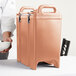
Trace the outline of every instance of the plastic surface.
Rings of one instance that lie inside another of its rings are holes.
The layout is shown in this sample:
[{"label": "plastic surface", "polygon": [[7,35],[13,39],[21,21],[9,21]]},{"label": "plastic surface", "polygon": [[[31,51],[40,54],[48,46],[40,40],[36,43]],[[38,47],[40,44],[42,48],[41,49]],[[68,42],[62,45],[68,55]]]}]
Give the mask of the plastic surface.
[{"label": "plastic surface", "polygon": [[[35,70],[36,68],[38,63],[41,62],[45,62],[49,64],[54,64],[55,67],[59,67],[60,57],[60,47],[61,43],[60,45],[61,37],[61,16],[59,12],[57,12],[55,7],[48,6],[44,5],[42,5],[37,9],[39,10],[34,10],[34,12],[28,12],[31,14],[30,19],[30,23],[28,23],[28,14],[24,15],[24,12],[21,16],[21,22],[19,22],[19,14],[17,14],[17,60],[23,64],[26,65]],[[41,10],[46,7],[47,8],[54,8],[54,12],[50,13],[41,13],[43,12]]]}]

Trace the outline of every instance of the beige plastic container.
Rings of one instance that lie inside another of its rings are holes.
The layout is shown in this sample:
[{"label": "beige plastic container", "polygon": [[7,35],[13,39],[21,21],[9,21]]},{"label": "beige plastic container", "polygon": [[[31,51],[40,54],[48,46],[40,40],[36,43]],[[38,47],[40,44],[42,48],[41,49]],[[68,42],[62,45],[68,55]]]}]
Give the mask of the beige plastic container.
[{"label": "beige plastic container", "polygon": [[[38,63],[41,62],[45,62],[49,64],[54,64],[55,67],[59,67],[60,57],[60,49],[61,33],[61,16],[59,12],[57,12],[56,8],[49,5],[42,5],[36,10],[32,9],[34,8],[29,8],[23,7],[21,8],[19,14],[17,14],[17,60],[23,64],[30,67],[31,68],[35,70],[37,66]],[[44,8],[53,8],[54,11],[52,12],[42,12],[43,7]],[[28,12],[24,13],[23,11],[27,9],[31,9],[33,10],[32,12]]]}]

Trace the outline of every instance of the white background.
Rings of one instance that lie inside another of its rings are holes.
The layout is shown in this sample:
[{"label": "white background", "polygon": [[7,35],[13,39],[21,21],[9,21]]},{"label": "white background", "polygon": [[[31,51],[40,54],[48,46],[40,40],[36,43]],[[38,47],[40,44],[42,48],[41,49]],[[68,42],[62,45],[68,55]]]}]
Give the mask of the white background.
[{"label": "white background", "polygon": [[[61,12],[62,16],[62,39],[65,38],[71,41],[71,44],[69,50],[69,55],[76,55],[76,0],[16,0],[17,4],[16,3],[17,7],[17,12],[18,12],[21,6],[30,6],[36,8],[38,8],[39,5],[44,4],[49,4],[54,5],[57,9],[58,10]],[[16,31],[15,29],[13,40],[13,45],[11,50],[10,51],[9,59],[14,58],[18,57],[17,56],[16,40]]]},{"label": "white background", "polygon": [[4,60],[0,60],[0,76],[76,76],[76,56],[66,56],[68,57],[65,56],[63,57],[61,57],[60,60],[60,68],[51,67],[50,65],[46,64],[38,65],[36,70],[32,70],[28,67],[20,63],[17,63],[17,60],[15,59]]}]

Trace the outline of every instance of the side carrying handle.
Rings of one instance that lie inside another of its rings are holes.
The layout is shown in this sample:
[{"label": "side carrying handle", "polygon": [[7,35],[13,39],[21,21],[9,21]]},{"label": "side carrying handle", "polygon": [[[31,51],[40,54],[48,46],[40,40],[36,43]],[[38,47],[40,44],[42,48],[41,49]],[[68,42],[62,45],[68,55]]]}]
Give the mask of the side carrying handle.
[{"label": "side carrying handle", "polygon": [[42,9],[45,8],[53,8],[54,10],[54,11],[50,13],[56,13],[56,8],[50,5],[40,5],[38,9],[38,13],[43,14]]}]

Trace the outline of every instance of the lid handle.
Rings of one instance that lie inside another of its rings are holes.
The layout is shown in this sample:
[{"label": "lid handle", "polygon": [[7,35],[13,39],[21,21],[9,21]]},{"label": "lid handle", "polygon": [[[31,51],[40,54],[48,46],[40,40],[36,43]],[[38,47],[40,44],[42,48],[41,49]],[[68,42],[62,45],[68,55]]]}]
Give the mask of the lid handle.
[{"label": "lid handle", "polygon": [[23,11],[28,9],[29,10],[35,10],[32,8],[23,6],[22,8],[21,8],[19,13],[22,12],[23,12]]}]

